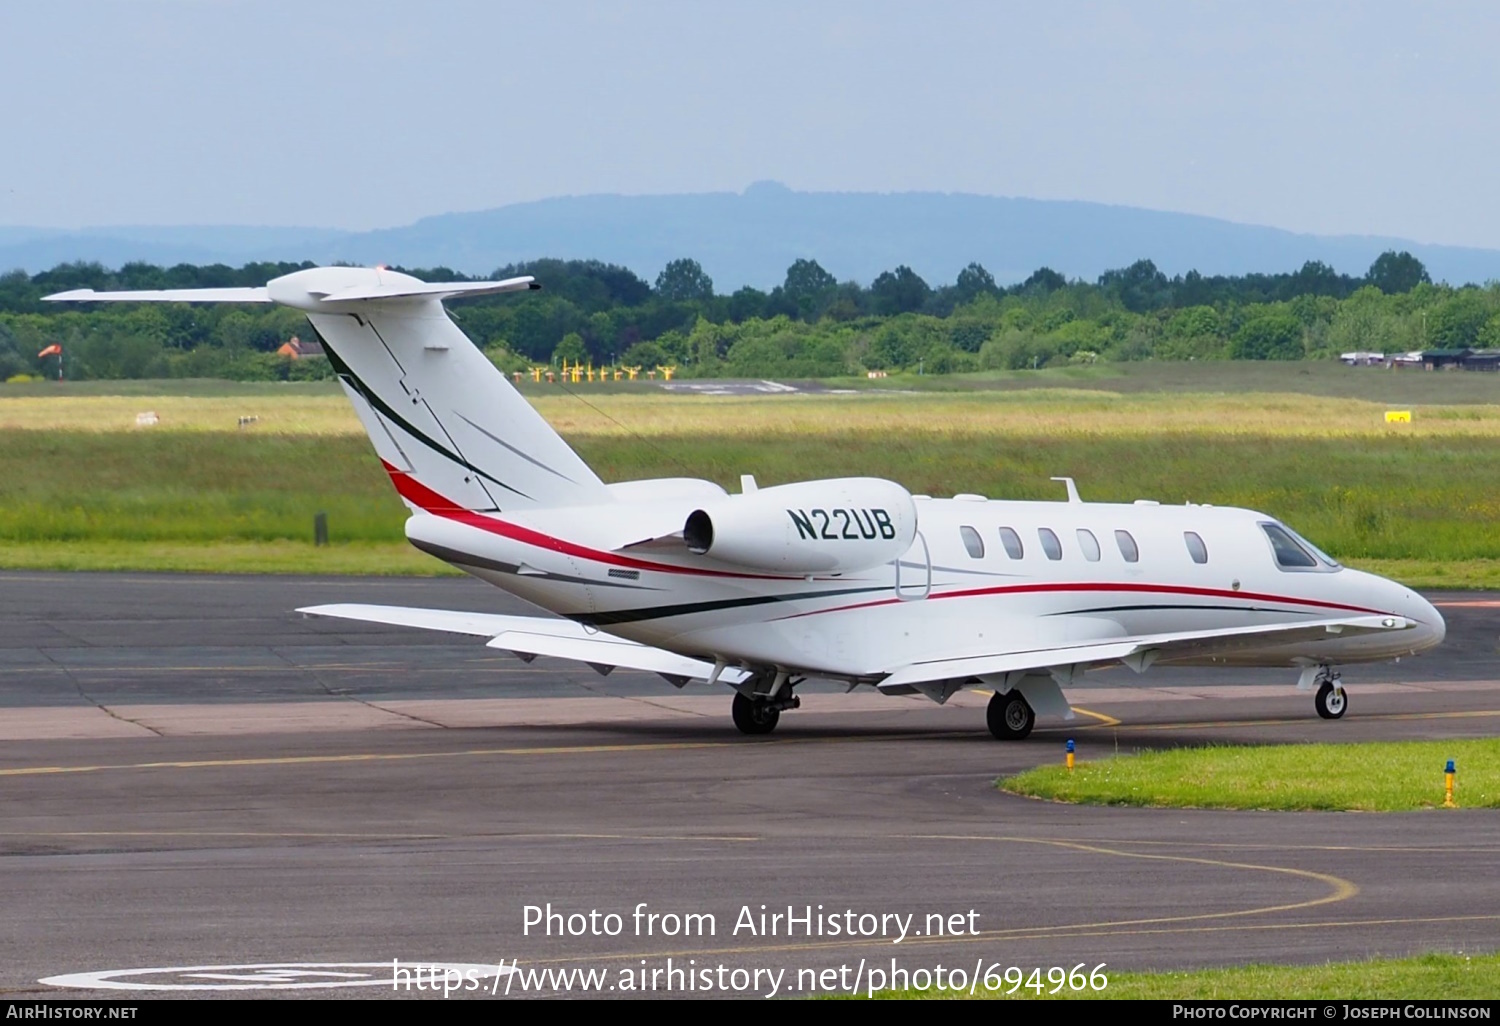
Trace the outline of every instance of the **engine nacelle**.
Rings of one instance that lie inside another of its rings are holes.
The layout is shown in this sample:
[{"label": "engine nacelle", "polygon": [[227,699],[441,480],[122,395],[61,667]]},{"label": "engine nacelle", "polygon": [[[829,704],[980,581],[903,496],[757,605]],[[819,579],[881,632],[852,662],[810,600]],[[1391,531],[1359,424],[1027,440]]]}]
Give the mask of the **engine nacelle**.
[{"label": "engine nacelle", "polygon": [[740,495],[732,495],[694,511],[686,520],[683,536],[689,551],[745,567],[789,573],[836,573],[860,571],[895,560],[907,552],[916,537],[917,521],[915,506],[909,491],[892,482],[874,478],[843,478],[775,486]]}]

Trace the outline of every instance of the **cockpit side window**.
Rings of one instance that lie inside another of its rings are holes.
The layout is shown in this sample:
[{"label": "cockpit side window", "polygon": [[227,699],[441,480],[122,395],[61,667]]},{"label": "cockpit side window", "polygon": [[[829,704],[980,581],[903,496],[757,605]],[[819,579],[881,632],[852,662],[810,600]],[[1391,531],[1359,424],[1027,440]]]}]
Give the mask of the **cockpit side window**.
[{"label": "cockpit side window", "polygon": [[1284,570],[1302,571],[1319,569],[1320,563],[1308,550],[1301,545],[1295,535],[1281,525],[1274,523],[1263,523],[1260,525],[1271,545],[1275,561],[1278,567]]},{"label": "cockpit side window", "polygon": [[1313,554],[1327,568],[1334,570],[1342,569],[1342,565],[1298,533],[1282,525],[1289,535],[1297,541],[1301,547]]}]

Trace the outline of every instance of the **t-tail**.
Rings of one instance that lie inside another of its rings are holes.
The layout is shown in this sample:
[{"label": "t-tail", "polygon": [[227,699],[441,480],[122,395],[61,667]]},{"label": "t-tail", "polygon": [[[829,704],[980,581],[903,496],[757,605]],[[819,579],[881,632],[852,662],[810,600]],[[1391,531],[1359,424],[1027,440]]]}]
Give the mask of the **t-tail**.
[{"label": "t-tail", "polygon": [[326,267],[293,272],[261,288],[203,289],[101,293],[82,289],[45,297],[57,301],[184,302],[277,302],[306,312],[343,387],[404,501],[414,509],[433,511],[435,506],[484,511],[594,505],[613,501],[605,485],[449,318],[441,303],[451,297],[531,290],[538,287],[529,276],[499,282],[425,283],[411,276],[378,268]]}]

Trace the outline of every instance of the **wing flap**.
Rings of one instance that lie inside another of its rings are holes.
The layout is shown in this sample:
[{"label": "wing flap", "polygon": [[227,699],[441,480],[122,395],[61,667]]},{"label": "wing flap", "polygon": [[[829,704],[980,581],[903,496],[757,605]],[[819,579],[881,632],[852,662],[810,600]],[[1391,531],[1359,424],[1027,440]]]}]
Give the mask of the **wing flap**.
[{"label": "wing flap", "polygon": [[[712,663],[609,636],[597,635],[581,638],[570,638],[516,630],[503,633],[488,641],[488,647],[500,649],[523,655],[548,656],[583,662],[595,667],[618,667],[692,679],[708,679],[715,669]],[[730,684],[741,682],[748,675],[740,669],[727,668],[720,674],[720,680]]]},{"label": "wing flap", "polygon": [[877,685],[880,689],[890,691],[922,683],[1085,663],[1106,663],[1123,659],[1138,649],[1137,642],[1126,640],[1118,642],[1051,648],[1012,653],[1000,653],[914,663],[896,670]]}]

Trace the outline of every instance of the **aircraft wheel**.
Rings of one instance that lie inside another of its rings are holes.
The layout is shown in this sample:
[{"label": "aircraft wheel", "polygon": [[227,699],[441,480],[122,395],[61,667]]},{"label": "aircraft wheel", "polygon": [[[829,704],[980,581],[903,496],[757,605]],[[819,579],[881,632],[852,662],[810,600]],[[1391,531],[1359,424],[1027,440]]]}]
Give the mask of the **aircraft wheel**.
[{"label": "aircraft wheel", "polygon": [[1320,717],[1326,719],[1339,719],[1346,713],[1348,703],[1346,694],[1342,686],[1337,686],[1329,682],[1324,682],[1315,695],[1315,708]]},{"label": "aircraft wheel", "polygon": [[760,735],[767,734],[774,730],[779,720],[780,710],[764,699],[752,700],[737,692],[732,701],[732,718],[737,728],[743,733],[749,735]]},{"label": "aircraft wheel", "polygon": [[995,693],[987,706],[987,724],[993,736],[1000,740],[1022,740],[1031,733],[1035,722],[1035,712],[1021,693],[1014,690],[1005,694]]}]

